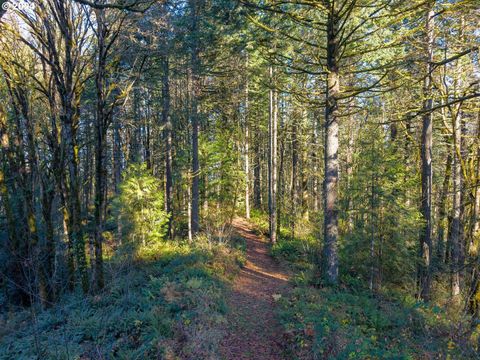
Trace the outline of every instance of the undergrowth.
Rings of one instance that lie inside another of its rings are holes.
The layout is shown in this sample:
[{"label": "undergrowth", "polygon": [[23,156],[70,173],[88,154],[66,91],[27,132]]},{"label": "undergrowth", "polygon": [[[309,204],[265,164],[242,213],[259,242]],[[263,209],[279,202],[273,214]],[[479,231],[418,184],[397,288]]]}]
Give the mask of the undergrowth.
[{"label": "undergrowth", "polygon": [[468,343],[468,338],[464,335],[468,332],[467,321],[460,319],[452,321],[451,316],[438,307],[430,307],[411,299],[402,301],[379,295],[373,296],[368,291],[351,288],[328,288],[320,289],[305,285],[296,287],[288,299],[282,299],[280,314],[285,328],[288,347],[288,357],[294,359],[447,359],[475,359],[477,355]]},{"label": "undergrowth", "polygon": [[45,311],[36,313],[34,308],[9,316],[0,327],[0,359],[142,359],[151,358],[166,359],[187,358],[210,359],[216,358],[218,344],[223,335],[221,331],[226,310],[224,295],[227,277],[234,275],[244,259],[240,250],[233,250],[227,245],[213,244],[204,239],[199,239],[194,244],[171,242],[160,242],[148,247],[140,249],[135,259],[113,259],[109,265],[111,278],[108,286],[102,294],[85,298],[71,294],[65,297],[56,305]]},{"label": "undergrowth", "polygon": [[[352,359],[480,359],[475,347],[480,337],[480,327],[472,332],[471,321],[459,311],[445,311],[451,308],[420,302],[410,295],[411,289],[406,290],[387,286],[374,293],[369,290],[368,285],[358,278],[342,273],[340,286],[319,288],[315,262],[320,251],[319,236],[313,236],[314,232],[304,228],[294,238],[287,228],[280,226],[278,236],[278,242],[271,247],[271,255],[295,271],[292,281],[294,287],[290,294],[280,299],[278,312],[285,330],[286,359],[329,359],[333,360]],[[268,235],[268,217],[263,213],[253,213],[252,222],[260,234]]]},{"label": "undergrowth", "polygon": [[[302,276],[307,272],[311,271],[315,260],[315,256],[318,251],[318,241],[313,232],[310,225],[300,223],[297,227],[297,236],[293,236],[289,228],[282,226],[279,227],[278,241],[270,249],[270,255],[278,261],[283,263],[297,272],[297,276]],[[265,236],[269,236],[268,231],[269,227],[267,214],[257,210],[253,210],[250,219],[256,233]]]}]

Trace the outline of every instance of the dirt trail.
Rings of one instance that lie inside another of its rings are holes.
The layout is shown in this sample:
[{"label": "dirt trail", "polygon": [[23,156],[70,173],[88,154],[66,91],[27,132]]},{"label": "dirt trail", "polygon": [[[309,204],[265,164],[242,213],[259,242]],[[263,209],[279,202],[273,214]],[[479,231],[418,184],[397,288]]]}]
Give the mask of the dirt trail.
[{"label": "dirt trail", "polygon": [[268,240],[263,239],[252,231],[248,223],[244,219],[238,218],[232,223],[239,235],[246,239],[247,253],[247,261],[234,282],[232,291],[228,295],[227,301],[230,311],[227,317],[227,334],[221,345],[221,355],[223,359],[234,360],[244,360],[248,359],[263,360],[283,359],[282,352],[282,329],[275,316],[275,303],[274,296],[285,293],[289,289],[288,280],[288,273],[268,255]]}]

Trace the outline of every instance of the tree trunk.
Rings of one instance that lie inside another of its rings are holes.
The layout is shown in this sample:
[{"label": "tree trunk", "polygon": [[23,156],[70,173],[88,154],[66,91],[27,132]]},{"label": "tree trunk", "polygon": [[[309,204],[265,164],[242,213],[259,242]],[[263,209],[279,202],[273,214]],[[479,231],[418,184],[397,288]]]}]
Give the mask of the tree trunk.
[{"label": "tree trunk", "polygon": [[[102,247],[103,247],[103,216],[105,203],[106,181],[107,176],[106,174],[104,161],[105,155],[105,134],[103,125],[97,123],[102,120],[97,120],[96,129],[96,147],[95,151],[96,155],[95,174],[95,190],[94,213],[94,251],[95,259],[93,265],[93,278],[92,280],[94,287],[97,291],[103,288],[104,284]],[[103,111],[97,108],[97,116],[100,116]]]},{"label": "tree trunk", "polygon": [[430,298],[431,270],[432,246],[432,216],[431,212],[432,206],[432,137],[433,128],[431,111],[433,102],[432,97],[432,83],[433,57],[434,35],[434,12],[431,7],[426,14],[426,47],[427,51],[426,56],[426,74],[423,86],[423,94],[424,98],[423,111],[424,109],[421,143],[421,183],[422,187],[421,208],[421,213],[424,221],[424,225],[421,231],[420,238],[419,254],[420,260],[418,269],[419,297],[427,302]]},{"label": "tree trunk", "polygon": [[96,111],[95,134],[95,173],[94,228],[94,250],[95,258],[93,266],[93,283],[95,291],[101,290],[104,286],[103,257],[103,235],[105,198],[107,173],[106,175],[105,153],[106,138],[109,122],[105,96],[106,86],[106,41],[105,37],[108,29],[105,23],[104,10],[96,9],[97,28],[98,56],[95,78],[96,90]]},{"label": "tree trunk", "polygon": [[451,172],[452,155],[449,153],[446,160],[444,178],[441,193],[439,197],[440,201],[438,207],[439,211],[438,215],[437,236],[436,252],[439,265],[444,262],[445,258],[446,243],[446,228],[445,223],[447,215],[446,201],[449,191]]},{"label": "tree trunk", "polygon": [[[479,235],[480,227],[480,110],[477,114],[477,145],[475,178],[474,189],[472,190],[473,196],[473,204],[471,226],[471,231],[470,238],[473,239]],[[477,246],[479,244],[474,244]]]},{"label": "tree trunk", "polygon": [[[120,186],[122,179],[122,149],[120,129],[120,120],[116,112],[112,115],[113,117],[113,166],[114,188],[115,195],[119,196],[120,192]],[[116,241],[120,244],[122,243],[122,235],[123,231],[122,222],[120,214],[118,214],[116,219],[117,229]]]},{"label": "tree trunk", "polygon": [[460,259],[462,227],[461,218],[461,193],[462,181],[461,158],[461,139],[461,128],[460,124],[461,120],[461,114],[459,110],[453,117],[453,150],[454,154],[453,177],[453,211],[452,226],[451,243],[452,249],[451,272],[451,288],[452,296],[458,296],[460,293]]},{"label": "tree trunk", "polygon": [[318,172],[319,168],[318,153],[318,137],[319,139],[318,131],[319,123],[318,116],[317,112],[314,112],[313,121],[313,145],[311,157],[313,162],[313,209],[316,214],[320,209],[320,202],[319,179]]},{"label": "tree trunk", "polygon": [[471,224],[470,239],[471,237],[470,253],[474,260],[472,269],[470,289],[468,301],[468,311],[478,319],[480,316],[480,258],[479,254],[480,230],[480,218],[479,214],[480,210],[480,136],[480,110],[477,114],[477,141],[476,164],[474,189],[472,190],[473,196],[473,206],[471,218]]},{"label": "tree trunk", "polygon": [[257,210],[261,209],[262,205],[261,198],[261,158],[260,147],[259,130],[258,126],[255,126],[257,136],[255,137],[254,142],[254,161],[255,161],[253,169],[253,194],[254,206]]},{"label": "tree trunk", "polygon": [[269,124],[269,137],[270,141],[269,152],[269,227],[270,241],[275,244],[277,240],[277,200],[276,202],[277,194],[277,134],[278,114],[277,95],[277,91],[274,87],[274,74],[272,65],[269,69],[270,81],[270,90],[269,95],[270,99]]},{"label": "tree trunk", "polygon": [[41,253],[42,259],[40,271],[42,276],[45,278],[46,288],[46,292],[44,296],[41,296],[46,306],[50,306],[53,302],[55,300],[56,290],[54,282],[55,264],[55,232],[52,217],[52,206],[55,195],[55,188],[53,184],[47,184],[49,179],[42,179],[42,214],[45,226],[45,238]]},{"label": "tree trunk", "polygon": [[297,213],[298,195],[298,151],[297,128],[297,124],[294,118],[292,125],[292,165],[291,182],[290,195],[292,207],[291,206],[292,211],[291,215],[292,219],[291,224],[292,237],[295,238],[295,229]]},{"label": "tree trunk", "polygon": [[248,70],[248,53],[246,54],[245,65],[246,69],[245,70],[245,110],[245,147],[245,208],[246,218],[249,219],[250,217],[250,179],[249,172],[250,174],[249,151],[249,143],[250,139],[249,128],[249,93]]},{"label": "tree trunk", "polygon": [[[34,137],[35,131],[33,121],[31,117],[31,112],[28,94],[22,83],[12,83],[10,75],[6,72],[6,83],[11,99],[16,127],[15,126],[16,137],[15,142],[21,167],[19,172],[21,185],[21,192],[23,196],[23,206],[24,210],[21,213],[25,212],[24,218],[20,218],[26,229],[24,233],[22,246],[25,250],[20,253],[22,257],[22,264],[25,281],[22,285],[27,289],[38,287],[39,298],[42,306],[46,307],[49,302],[49,287],[48,280],[44,275],[43,269],[42,252],[43,248],[40,243],[37,225],[36,208],[37,203],[36,198],[38,174],[38,159],[36,145]],[[30,295],[34,295],[32,289]]]},{"label": "tree trunk", "polygon": [[337,97],[340,91],[340,80],[337,61],[338,51],[338,40],[337,36],[338,28],[338,22],[337,15],[333,7],[328,16],[327,33],[327,68],[328,72],[327,79],[325,113],[325,146],[324,155],[325,173],[323,197],[324,197],[324,242],[322,254],[322,273],[324,280],[327,284],[336,284],[338,281],[338,259],[337,248],[338,226],[338,206],[337,202],[339,165],[338,156],[338,149],[339,145],[338,134],[338,118],[339,114]]},{"label": "tree trunk", "polygon": [[191,82],[190,105],[190,120],[192,128],[192,174],[191,197],[191,226],[192,238],[199,232],[200,225],[199,222],[199,183],[200,175],[198,142],[199,128],[198,100],[200,89],[200,64],[198,38],[198,11],[200,4],[194,0],[189,0],[189,4],[191,13],[190,34],[192,38],[191,53]]},{"label": "tree trunk", "polygon": [[[15,285],[12,290],[7,291],[7,296],[10,302],[23,305],[29,304],[29,296],[20,260],[24,255],[22,249],[23,238],[26,233],[24,223],[23,207],[15,206],[15,196],[19,196],[20,188],[14,180],[15,176],[12,174],[19,174],[19,169],[15,161],[13,148],[16,143],[15,136],[10,141],[6,119],[6,114],[0,103],[0,131],[2,164],[2,168],[0,172],[0,193],[2,202],[3,202],[7,225],[8,240],[6,243],[6,247],[9,258],[6,267],[6,272],[1,276],[5,283],[9,280]],[[21,219],[22,224],[17,220]]]},{"label": "tree trunk", "polygon": [[[346,150],[346,171],[345,169],[346,177],[345,181],[346,183],[346,189],[350,189],[352,180],[353,170],[353,164],[354,142],[355,126],[354,121],[350,116],[348,119],[349,123],[348,128],[348,144]],[[354,226],[353,216],[353,212],[351,208],[352,200],[351,195],[348,194],[349,191],[347,191],[345,203],[345,207],[347,222],[348,226],[347,231],[351,231]],[[347,110],[347,113],[350,113],[350,103]]]},{"label": "tree trunk", "polygon": [[[72,251],[75,262],[76,274],[76,279],[80,282],[84,292],[88,292],[88,281],[86,260],[85,251],[85,242],[83,238],[83,232],[81,222],[81,211],[78,178],[78,163],[77,146],[75,138],[73,121],[70,115],[62,116],[63,132],[63,138],[65,142],[66,155],[68,175],[68,214],[69,232]],[[67,115],[70,111],[70,110],[67,111]]]},{"label": "tree trunk", "polygon": [[371,291],[376,291],[376,282],[377,274],[379,270],[376,266],[377,262],[375,259],[375,242],[376,228],[375,223],[377,218],[376,214],[378,210],[376,206],[376,189],[375,191],[376,181],[375,175],[376,174],[372,173],[371,185],[370,204],[370,222],[371,220],[370,229],[370,259],[371,263],[370,270],[370,276],[369,287]]},{"label": "tree trunk", "polygon": [[142,127],[140,113],[140,91],[138,87],[133,88],[133,127],[130,139],[129,163],[138,163],[142,161],[141,140],[141,133]]},{"label": "tree trunk", "polygon": [[119,186],[122,180],[121,178],[122,172],[122,149],[120,129],[121,126],[119,117],[115,115],[113,117],[113,168],[114,184],[114,188],[115,194],[119,194],[120,190]]},{"label": "tree trunk", "polygon": [[172,196],[173,189],[172,166],[172,125],[170,115],[170,93],[169,70],[169,64],[168,53],[162,56],[162,99],[163,103],[162,110],[162,122],[164,126],[163,136],[165,145],[165,209],[169,217],[167,231],[167,236],[171,238],[173,236],[172,229],[172,223],[173,219],[172,208],[173,199]]}]

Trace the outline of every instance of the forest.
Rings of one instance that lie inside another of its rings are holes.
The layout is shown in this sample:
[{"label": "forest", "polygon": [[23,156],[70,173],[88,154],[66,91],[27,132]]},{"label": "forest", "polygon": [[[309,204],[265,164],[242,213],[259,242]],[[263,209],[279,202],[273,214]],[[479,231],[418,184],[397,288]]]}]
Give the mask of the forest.
[{"label": "forest", "polygon": [[0,359],[195,359],[316,359],[480,359],[480,1],[471,0],[0,0]]}]

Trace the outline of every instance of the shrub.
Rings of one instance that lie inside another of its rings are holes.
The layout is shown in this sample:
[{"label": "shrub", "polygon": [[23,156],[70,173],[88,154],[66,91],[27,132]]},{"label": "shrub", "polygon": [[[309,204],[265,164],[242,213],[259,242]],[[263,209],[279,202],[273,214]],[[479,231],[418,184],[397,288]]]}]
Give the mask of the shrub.
[{"label": "shrub", "polygon": [[113,208],[118,220],[122,222],[122,238],[128,239],[129,242],[135,245],[141,244],[144,246],[149,243],[156,242],[164,238],[167,230],[168,215],[164,209],[164,195],[159,180],[152,175],[147,169],[145,164],[131,164],[125,174],[124,179],[120,186],[120,194],[113,200]]},{"label": "shrub", "polygon": [[474,351],[463,334],[467,334],[466,319],[453,319],[438,307],[432,307],[415,301],[403,302],[378,294],[374,296],[367,290],[360,288],[346,288],[342,286],[336,289],[330,288],[320,289],[301,285],[293,291],[290,297],[282,298],[281,315],[286,331],[291,358],[338,359],[430,359],[434,358],[467,359],[473,358]]}]

